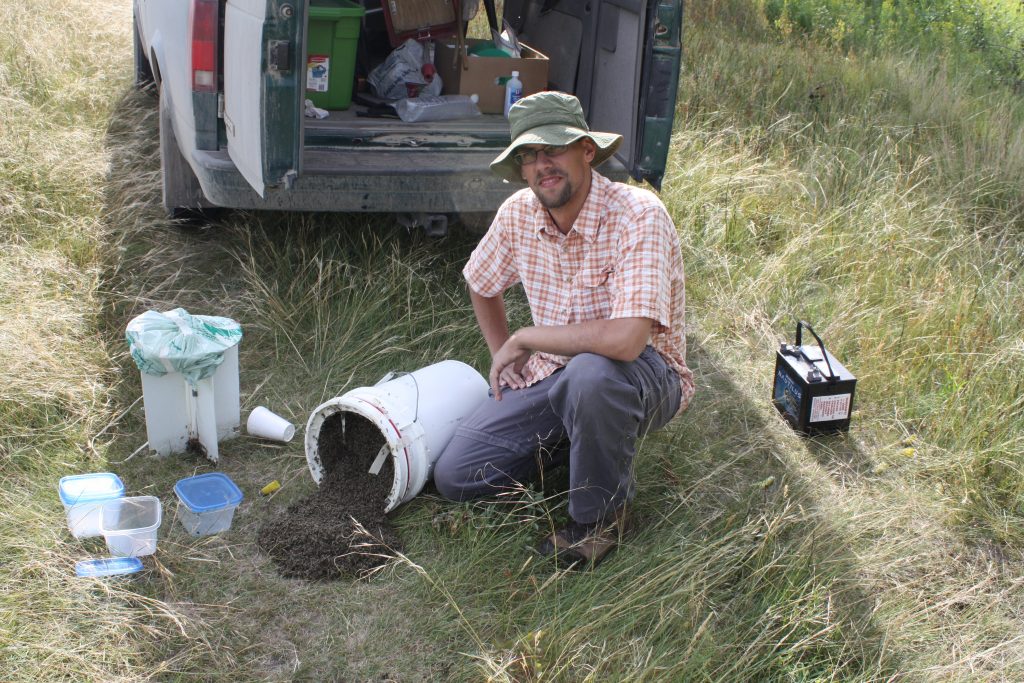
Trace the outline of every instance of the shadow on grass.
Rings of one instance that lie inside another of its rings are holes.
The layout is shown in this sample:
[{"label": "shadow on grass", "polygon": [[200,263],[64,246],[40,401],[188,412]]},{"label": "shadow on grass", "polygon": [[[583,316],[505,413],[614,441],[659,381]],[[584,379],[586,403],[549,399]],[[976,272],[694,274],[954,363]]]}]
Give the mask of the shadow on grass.
[{"label": "shadow on grass", "polygon": [[807,449],[819,464],[831,473],[834,478],[842,480],[870,475],[873,469],[877,463],[858,445],[854,437],[847,433],[841,433],[832,435],[821,435],[807,438],[805,441]]},{"label": "shadow on grass", "polygon": [[798,671],[812,679],[820,676],[848,680],[882,680],[902,670],[900,656],[886,648],[886,635],[874,617],[875,599],[861,589],[860,565],[847,532],[831,520],[821,487],[812,483],[794,462],[812,460],[839,480],[869,469],[868,459],[848,436],[797,438],[771,406],[769,397],[752,402],[748,388],[736,385],[736,375],[709,349],[691,337],[687,356],[699,389],[693,405],[664,432],[650,438],[639,466],[640,509],[659,522],[637,540],[640,548],[655,557],[649,572],[671,572],[673,560],[687,567],[671,585],[683,589],[694,609],[668,631],[690,658],[672,669],[678,680],[788,680]]},{"label": "shadow on grass", "polygon": [[[280,579],[254,546],[260,523],[312,490],[300,436],[287,445],[266,444],[244,437],[222,444],[220,465],[247,494],[230,533],[198,541],[184,536],[173,519],[173,482],[212,466],[191,456],[155,460],[142,454],[120,467],[132,493],[156,492],[168,512],[155,567],[139,585],[150,597],[177,604],[195,631],[169,634],[153,659],[185,674],[282,681],[296,677],[365,679],[387,675],[403,680],[464,679],[507,663],[524,678],[539,677],[545,666],[572,678],[591,670],[604,677],[684,680],[883,679],[902,670],[873,614],[873,600],[858,588],[858,562],[845,535],[818,506],[821,494],[790,466],[793,441],[782,439],[763,404],[752,402],[712,351],[692,338],[689,355],[700,389],[692,408],[667,429],[648,438],[638,458],[638,510],[646,525],[593,575],[556,576],[531,561],[528,550],[557,506],[526,496],[510,504],[454,506],[428,494],[403,507],[395,518],[421,575],[396,566],[371,581],[312,585]],[[316,404],[395,370],[410,370],[453,356],[486,371],[489,356],[475,324],[460,272],[475,238],[458,235],[436,242],[417,240],[384,216],[229,212],[204,228],[185,231],[163,218],[160,206],[156,103],[145,94],[127,93],[114,114],[107,137],[112,160],[106,198],[110,257],[103,273],[105,337],[121,382],[122,419],[109,435],[111,460],[126,459],[146,438],[141,406],[128,410],[142,390],[122,337],[128,320],[149,308],[184,307],[193,313],[231,316],[243,324],[240,365],[243,411],[262,403],[302,426]],[[813,458],[824,468],[860,476],[870,464],[850,439],[805,441]],[[518,293],[509,302],[514,326],[528,321],[526,302]],[[274,477],[285,485],[273,499],[254,494]]]}]

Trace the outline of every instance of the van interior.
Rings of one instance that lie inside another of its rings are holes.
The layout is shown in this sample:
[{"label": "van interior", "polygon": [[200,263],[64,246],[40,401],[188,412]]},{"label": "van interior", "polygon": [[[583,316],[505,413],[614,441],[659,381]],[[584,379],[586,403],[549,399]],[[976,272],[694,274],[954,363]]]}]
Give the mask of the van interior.
[{"label": "van interior", "polygon": [[[617,159],[611,159],[601,171],[619,179],[627,174],[622,161],[631,158],[636,128],[646,2],[634,0],[600,0],[499,0],[496,16],[499,27],[504,19],[515,32],[518,40],[548,57],[548,87],[578,95],[592,129],[622,133],[625,138]],[[384,4],[393,0],[351,0],[363,6],[356,53],[351,106],[331,111],[326,119],[304,117],[303,138],[306,149],[355,146],[429,148],[444,147],[501,148],[509,143],[509,126],[502,113],[485,113],[477,117],[428,122],[405,122],[378,107],[381,102],[366,81],[372,69],[383,62],[394,48]],[[469,0],[478,4],[472,20],[462,22],[463,38],[491,39],[486,3],[495,0]],[[455,46],[459,36],[450,28],[429,39]],[[448,5],[459,0],[404,0],[408,2],[435,2]],[[447,84],[441,94],[451,94]],[[463,10],[464,17],[474,10]]]}]

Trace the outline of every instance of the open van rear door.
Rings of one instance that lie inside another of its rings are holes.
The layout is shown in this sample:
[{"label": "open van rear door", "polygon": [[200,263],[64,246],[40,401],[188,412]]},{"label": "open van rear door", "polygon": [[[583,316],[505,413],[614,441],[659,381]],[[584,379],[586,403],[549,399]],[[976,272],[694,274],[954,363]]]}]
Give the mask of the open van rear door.
[{"label": "open van rear door", "polygon": [[550,57],[549,80],[553,88],[575,93],[580,100],[592,129],[623,134],[624,141],[616,156],[635,179],[647,181],[659,189],[665,171],[675,106],[681,55],[683,0],[506,0],[505,17],[519,29],[524,41]]},{"label": "open van rear door", "polygon": [[301,99],[299,95],[303,77],[303,60],[299,59],[306,0],[226,0],[224,35],[224,116],[229,156],[248,183],[263,197],[267,186],[290,185],[298,177],[301,157]]}]

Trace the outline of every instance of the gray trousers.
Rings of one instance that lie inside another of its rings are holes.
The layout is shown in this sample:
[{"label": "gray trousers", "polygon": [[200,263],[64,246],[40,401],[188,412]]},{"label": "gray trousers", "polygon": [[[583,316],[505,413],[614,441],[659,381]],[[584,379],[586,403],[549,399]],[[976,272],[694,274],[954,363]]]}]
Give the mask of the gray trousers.
[{"label": "gray trousers", "polygon": [[566,366],[538,383],[521,390],[503,389],[501,401],[488,400],[462,423],[434,466],[433,479],[440,494],[450,499],[460,501],[494,494],[507,487],[534,479],[544,464],[537,451],[552,449],[564,439],[569,439],[569,514],[577,523],[590,524],[599,521],[635,496],[633,461],[638,440],[649,431],[663,427],[676,413],[682,396],[678,376],[650,345],[636,360],[627,363],[588,353],[573,357]]}]

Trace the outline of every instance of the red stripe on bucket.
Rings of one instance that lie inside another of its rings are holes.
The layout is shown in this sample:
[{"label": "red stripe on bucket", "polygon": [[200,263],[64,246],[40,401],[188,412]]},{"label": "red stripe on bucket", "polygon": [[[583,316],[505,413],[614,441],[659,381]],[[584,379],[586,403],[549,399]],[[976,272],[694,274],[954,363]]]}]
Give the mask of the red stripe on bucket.
[{"label": "red stripe on bucket", "polygon": [[[402,434],[400,430],[388,414],[375,404],[358,397],[352,397],[372,407],[382,414],[392,427],[397,435],[399,441],[402,441]],[[411,469],[411,464],[409,460],[409,456],[407,446],[403,446],[403,452],[405,456],[407,468],[406,470],[407,474],[406,479],[405,488],[402,493],[398,498],[397,503],[404,499],[408,491],[411,477],[407,475]]]}]

